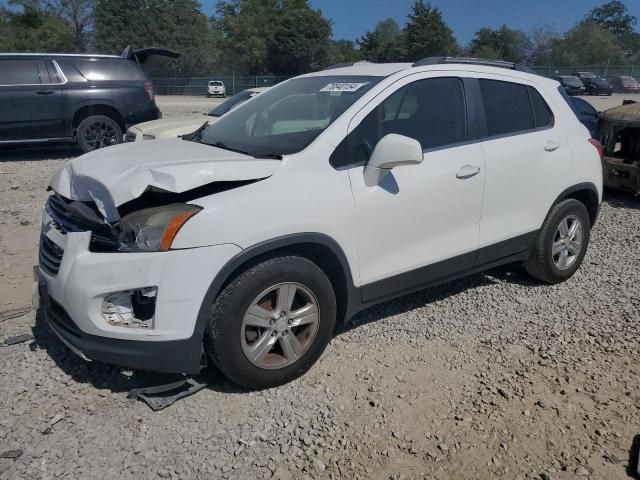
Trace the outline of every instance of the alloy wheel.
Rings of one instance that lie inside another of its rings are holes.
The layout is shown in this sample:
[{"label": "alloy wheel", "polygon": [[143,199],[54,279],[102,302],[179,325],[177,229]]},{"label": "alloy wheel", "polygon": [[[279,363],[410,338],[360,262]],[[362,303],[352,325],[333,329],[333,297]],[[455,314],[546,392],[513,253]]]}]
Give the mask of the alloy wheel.
[{"label": "alloy wheel", "polygon": [[571,215],[562,220],[557,228],[552,246],[552,256],[555,267],[560,270],[566,270],[572,267],[577,260],[582,250],[583,242],[583,226],[581,221],[577,216]]}]

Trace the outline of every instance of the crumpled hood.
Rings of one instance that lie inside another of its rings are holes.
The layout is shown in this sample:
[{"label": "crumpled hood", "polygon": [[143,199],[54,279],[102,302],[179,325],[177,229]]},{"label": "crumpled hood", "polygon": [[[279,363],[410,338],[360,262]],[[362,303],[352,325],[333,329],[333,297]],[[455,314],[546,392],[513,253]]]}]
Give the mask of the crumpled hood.
[{"label": "crumpled hood", "polygon": [[57,171],[50,183],[51,189],[69,199],[83,201],[94,201],[107,221],[111,222],[119,219],[117,207],[140,196],[150,188],[176,193],[180,193],[215,182],[224,181],[242,181],[263,179],[272,175],[280,164],[280,160],[260,159],[199,143],[175,139],[127,143],[98,150],[72,160]]},{"label": "crumpled hood", "polygon": [[133,128],[141,131],[143,135],[150,135],[158,139],[175,138],[183,135],[190,134],[206,123],[210,124],[217,120],[216,116],[198,115],[196,116],[183,118],[154,120],[135,125]]}]

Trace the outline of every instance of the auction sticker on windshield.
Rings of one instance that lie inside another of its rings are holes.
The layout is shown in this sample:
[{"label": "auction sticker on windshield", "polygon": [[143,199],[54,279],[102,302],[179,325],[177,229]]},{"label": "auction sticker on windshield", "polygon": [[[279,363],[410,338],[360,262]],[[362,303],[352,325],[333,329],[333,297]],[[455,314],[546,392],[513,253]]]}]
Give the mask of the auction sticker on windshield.
[{"label": "auction sticker on windshield", "polygon": [[364,83],[331,83],[327,85],[320,90],[322,92],[348,92],[346,93],[354,92],[366,85],[370,82],[366,82]]}]

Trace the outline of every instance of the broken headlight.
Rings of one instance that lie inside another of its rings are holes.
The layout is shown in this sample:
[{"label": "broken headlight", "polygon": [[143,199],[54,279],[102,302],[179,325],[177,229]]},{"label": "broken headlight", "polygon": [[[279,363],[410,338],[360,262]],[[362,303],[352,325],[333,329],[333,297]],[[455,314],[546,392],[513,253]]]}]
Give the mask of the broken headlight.
[{"label": "broken headlight", "polygon": [[145,252],[168,251],[175,236],[186,221],[202,209],[197,206],[186,204],[171,204],[164,206],[143,209],[126,215],[120,222],[119,243],[119,250],[129,252]]}]

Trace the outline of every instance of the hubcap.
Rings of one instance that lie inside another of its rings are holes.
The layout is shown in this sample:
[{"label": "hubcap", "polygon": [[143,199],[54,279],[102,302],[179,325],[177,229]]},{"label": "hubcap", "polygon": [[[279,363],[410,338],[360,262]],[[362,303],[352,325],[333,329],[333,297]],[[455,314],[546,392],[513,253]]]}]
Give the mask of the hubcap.
[{"label": "hubcap", "polygon": [[320,316],[318,303],[314,295],[305,287],[296,283],[281,283],[268,288],[256,297],[245,314],[243,320],[241,330],[241,343],[244,354],[251,363],[263,369],[278,369],[290,365],[300,358],[310,348],[318,329]]},{"label": "hubcap", "polygon": [[88,127],[84,133],[85,142],[94,150],[108,146],[118,144],[116,131],[111,124],[109,124],[103,121],[96,121]]},{"label": "hubcap", "polygon": [[583,238],[583,228],[582,223],[578,217],[571,215],[561,221],[555,234],[552,246],[552,256],[555,267],[561,270],[567,270],[575,263],[582,250]]}]

